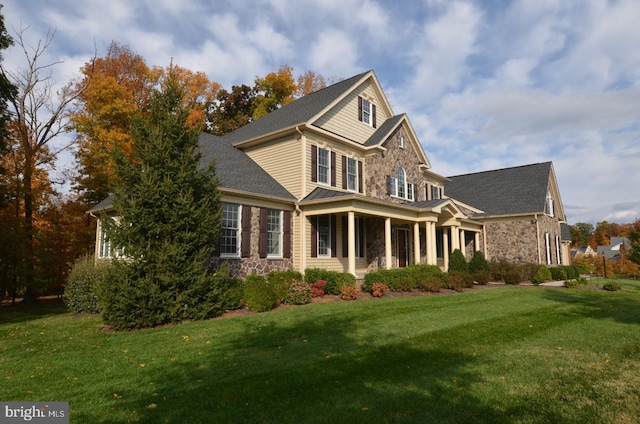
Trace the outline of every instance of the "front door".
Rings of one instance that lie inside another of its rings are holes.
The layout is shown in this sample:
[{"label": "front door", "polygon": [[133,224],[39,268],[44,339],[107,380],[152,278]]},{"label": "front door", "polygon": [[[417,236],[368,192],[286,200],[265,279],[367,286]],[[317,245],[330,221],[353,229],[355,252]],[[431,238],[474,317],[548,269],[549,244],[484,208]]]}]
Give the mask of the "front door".
[{"label": "front door", "polygon": [[408,266],[408,230],[404,229],[397,229],[396,246],[398,264],[398,267],[402,268]]}]

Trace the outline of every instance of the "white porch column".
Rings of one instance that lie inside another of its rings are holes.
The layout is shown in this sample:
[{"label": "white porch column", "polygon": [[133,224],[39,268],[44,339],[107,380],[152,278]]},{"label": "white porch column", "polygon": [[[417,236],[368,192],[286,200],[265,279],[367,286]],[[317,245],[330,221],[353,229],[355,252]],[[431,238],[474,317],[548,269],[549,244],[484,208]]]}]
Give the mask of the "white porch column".
[{"label": "white porch column", "polygon": [[417,222],[413,224],[414,232],[414,263],[418,265],[421,261],[420,254],[421,247],[420,238],[419,222],[418,224]]},{"label": "white porch column", "polygon": [[432,237],[431,234],[431,222],[425,222],[425,239],[426,259],[426,264],[431,264]]},{"label": "white porch column", "polygon": [[451,227],[442,227],[443,247],[443,266],[445,271],[448,270],[449,258],[450,250],[451,248],[449,242],[449,232],[451,229]]},{"label": "white porch column", "polygon": [[437,265],[437,240],[436,223],[431,221],[429,230],[430,236],[430,242],[429,246],[430,250],[429,256],[431,265]]},{"label": "white porch column", "polygon": [[391,245],[391,219],[386,217],[385,222],[385,269],[391,269],[392,254]]},{"label": "white porch column", "polygon": [[475,232],[474,239],[474,250],[477,251],[481,250],[480,245],[480,232]]},{"label": "white porch column", "polygon": [[456,249],[460,249],[460,239],[459,228],[456,226],[452,226],[450,227],[450,231],[451,243],[450,252],[452,252]]},{"label": "white porch column", "polygon": [[348,211],[348,232],[347,230],[348,237],[348,272],[355,276],[356,276],[356,265],[355,258],[356,254],[355,237],[355,213],[352,211]]},{"label": "white porch column", "polygon": [[464,257],[466,257],[466,239],[465,232],[464,230],[460,230],[459,234],[460,240],[460,249]]},{"label": "white porch column", "polygon": [[[299,227],[300,241],[301,245],[298,251],[301,252],[300,263],[300,269],[305,270],[307,267],[307,254],[311,255],[310,254],[309,246],[307,246],[307,231],[306,222],[307,220],[305,212],[301,210],[299,218]],[[294,257],[295,260],[295,254]]]}]

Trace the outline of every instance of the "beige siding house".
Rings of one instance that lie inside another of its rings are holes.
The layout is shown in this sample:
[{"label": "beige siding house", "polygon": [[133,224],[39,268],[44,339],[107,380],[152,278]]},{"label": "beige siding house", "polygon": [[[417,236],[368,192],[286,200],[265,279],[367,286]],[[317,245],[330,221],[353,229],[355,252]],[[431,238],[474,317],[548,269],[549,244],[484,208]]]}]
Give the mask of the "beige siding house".
[{"label": "beige siding house", "polygon": [[[490,257],[547,263],[564,263],[560,253],[547,260],[547,256],[560,233],[556,230],[565,219],[552,167],[548,164],[541,210],[527,213],[495,211],[461,192],[459,199],[454,193],[467,182],[435,173],[406,114],[395,115],[373,71],[368,71],[301,98],[223,137],[202,134],[199,141],[204,165],[214,160],[223,204],[221,235],[212,264],[227,263],[231,274],[242,277],[252,273],[265,273],[273,269],[293,268],[301,271],[315,267],[352,273],[359,278],[376,269],[405,267],[412,264],[432,264],[448,268],[449,253],[459,248],[469,257],[478,249]],[[96,256],[110,256],[113,251],[99,229],[96,242]],[[112,209],[110,198],[89,211],[94,214]],[[512,238],[503,235],[513,230],[509,226],[516,226],[519,239],[514,250]],[[518,192],[513,198],[496,200],[519,203]],[[553,213],[545,212],[545,201],[554,206]],[[541,177],[525,174],[520,178]]]}]

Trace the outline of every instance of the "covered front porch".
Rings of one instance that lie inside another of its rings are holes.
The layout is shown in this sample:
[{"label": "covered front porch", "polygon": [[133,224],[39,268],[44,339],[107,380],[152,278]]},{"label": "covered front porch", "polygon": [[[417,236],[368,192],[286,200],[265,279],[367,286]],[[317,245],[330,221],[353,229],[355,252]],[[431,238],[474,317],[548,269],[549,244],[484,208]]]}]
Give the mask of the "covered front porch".
[{"label": "covered front porch", "polygon": [[360,279],[364,274],[380,269],[400,268],[415,264],[439,265],[443,270],[448,269],[450,253],[459,248],[469,258],[475,250],[483,250],[482,224],[467,218],[450,198],[410,204],[397,204],[354,196],[345,195],[319,202],[301,202],[298,214],[300,227],[299,240],[301,247],[300,268],[318,267],[351,273]]}]

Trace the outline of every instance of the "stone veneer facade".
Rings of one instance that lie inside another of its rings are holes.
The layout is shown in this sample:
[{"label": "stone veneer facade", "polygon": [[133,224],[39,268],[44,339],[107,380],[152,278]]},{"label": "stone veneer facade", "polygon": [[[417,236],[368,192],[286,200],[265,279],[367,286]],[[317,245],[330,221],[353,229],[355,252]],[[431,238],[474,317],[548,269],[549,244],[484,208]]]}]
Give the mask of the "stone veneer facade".
[{"label": "stone veneer facade", "polygon": [[248,275],[253,274],[267,275],[271,270],[284,270],[293,268],[293,258],[282,258],[272,259],[259,257],[259,233],[260,225],[259,221],[260,213],[260,207],[252,207],[251,220],[251,245],[249,257],[225,258],[215,257],[211,258],[210,264],[215,270],[224,264],[226,264],[229,276],[235,278],[244,278]]}]

